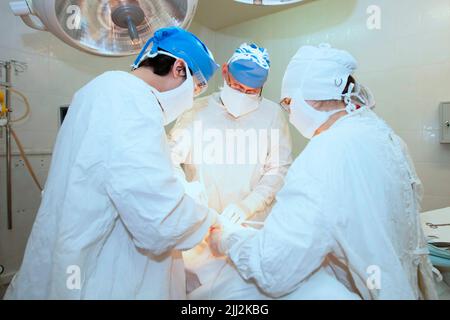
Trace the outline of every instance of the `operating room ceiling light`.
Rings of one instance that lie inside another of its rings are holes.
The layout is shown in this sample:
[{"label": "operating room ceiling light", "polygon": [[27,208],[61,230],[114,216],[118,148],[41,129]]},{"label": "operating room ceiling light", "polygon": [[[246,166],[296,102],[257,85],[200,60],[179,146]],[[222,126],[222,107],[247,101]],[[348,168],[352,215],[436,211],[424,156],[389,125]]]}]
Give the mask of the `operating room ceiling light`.
[{"label": "operating room ceiling light", "polygon": [[234,1],[247,4],[262,5],[284,5],[296,3],[303,1],[305,0],[234,0]]},{"label": "operating room ceiling light", "polygon": [[75,48],[94,54],[102,56],[123,56],[137,54],[145,42],[161,27],[176,26],[184,28],[188,28],[193,18],[197,8],[198,0],[23,0],[10,2],[10,6],[15,15],[20,16],[24,22],[30,27],[38,30],[47,31],[53,34],[61,40]]}]

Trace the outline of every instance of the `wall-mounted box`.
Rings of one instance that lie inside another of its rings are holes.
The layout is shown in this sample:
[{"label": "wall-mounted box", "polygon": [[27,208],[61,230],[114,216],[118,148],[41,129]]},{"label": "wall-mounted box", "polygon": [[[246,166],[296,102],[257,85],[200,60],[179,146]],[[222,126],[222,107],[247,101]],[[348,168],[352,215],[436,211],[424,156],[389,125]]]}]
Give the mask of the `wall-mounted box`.
[{"label": "wall-mounted box", "polygon": [[442,102],[440,106],[440,114],[441,134],[441,143],[450,144],[450,102]]}]

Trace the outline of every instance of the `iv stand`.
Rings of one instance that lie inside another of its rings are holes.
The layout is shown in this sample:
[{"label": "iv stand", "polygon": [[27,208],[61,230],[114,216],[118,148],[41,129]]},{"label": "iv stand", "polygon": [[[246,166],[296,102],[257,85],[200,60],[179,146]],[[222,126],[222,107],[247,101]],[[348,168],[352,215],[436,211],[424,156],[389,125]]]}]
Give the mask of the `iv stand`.
[{"label": "iv stand", "polygon": [[[8,230],[12,230],[13,226],[12,203],[12,166],[11,129],[10,122],[11,118],[10,115],[12,111],[11,106],[11,94],[9,90],[12,87],[11,82],[12,78],[12,74],[13,67],[16,75],[22,72],[24,72],[27,66],[26,63],[20,62],[15,60],[5,61],[0,61],[0,66],[5,69],[5,83],[0,83],[5,89],[5,104],[7,108],[6,116],[5,133],[6,161],[6,191],[7,213],[7,224]],[[3,131],[3,127],[1,127],[0,130]]]}]

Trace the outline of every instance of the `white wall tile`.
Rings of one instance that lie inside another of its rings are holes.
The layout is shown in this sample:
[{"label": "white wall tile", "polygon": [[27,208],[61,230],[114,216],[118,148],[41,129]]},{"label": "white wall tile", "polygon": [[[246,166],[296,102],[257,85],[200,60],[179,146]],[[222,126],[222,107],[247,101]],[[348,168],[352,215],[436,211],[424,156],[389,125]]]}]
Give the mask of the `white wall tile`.
[{"label": "white wall tile", "polygon": [[12,74],[12,83],[14,88],[20,91],[25,90],[29,92],[47,92],[49,88],[49,80],[48,76],[49,68],[49,61],[48,57],[34,54],[15,49],[0,47],[0,60],[16,60],[20,62],[25,62],[27,66],[25,72],[17,74],[13,71]]}]

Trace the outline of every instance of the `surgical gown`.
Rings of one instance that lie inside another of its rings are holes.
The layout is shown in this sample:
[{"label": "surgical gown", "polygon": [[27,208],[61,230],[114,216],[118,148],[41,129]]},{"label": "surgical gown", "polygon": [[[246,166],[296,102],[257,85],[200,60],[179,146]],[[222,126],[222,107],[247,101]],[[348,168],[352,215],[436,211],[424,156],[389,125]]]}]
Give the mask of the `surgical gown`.
[{"label": "surgical gown", "polygon": [[75,94],[68,114],[57,138],[52,162],[41,205],[28,242],[22,265],[7,291],[6,299],[185,299],[185,278],[181,250],[190,249],[203,239],[214,218],[214,214],[185,195],[183,188],[174,174],[163,124],[163,113],[149,85],[131,74],[117,71],[105,73],[92,81]]},{"label": "surgical gown", "polygon": [[[291,140],[288,123],[279,106],[269,100],[263,99],[259,107],[254,111],[237,118],[229,114],[221,102],[219,92],[197,101],[194,108],[183,115],[172,130],[170,136],[172,159],[181,179],[200,182],[205,186],[209,206],[220,213],[230,204],[240,203],[248,209],[251,220],[263,221],[270,211],[277,193],[283,185],[285,176],[292,162]],[[254,299],[263,298],[258,289],[241,278],[233,266],[224,259],[213,257],[206,242],[184,254],[186,266],[198,276],[202,285],[188,297],[194,299]]]},{"label": "surgical gown", "polygon": [[[285,185],[278,195],[276,203],[262,230],[242,229],[225,238],[224,246],[229,249],[229,256],[244,278],[255,281],[261,290],[275,298],[329,298],[328,288],[332,288],[329,280],[321,279],[311,287],[323,289],[323,296],[311,296],[301,288],[305,282],[324,270],[331,272],[338,281],[343,284],[349,293],[356,295],[363,299],[436,299],[432,270],[419,218],[421,186],[403,141],[372,110],[362,109],[338,120],[329,130],[313,138],[301,155],[296,159],[287,176]],[[342,297],[347,295],[344,291]]]}]

